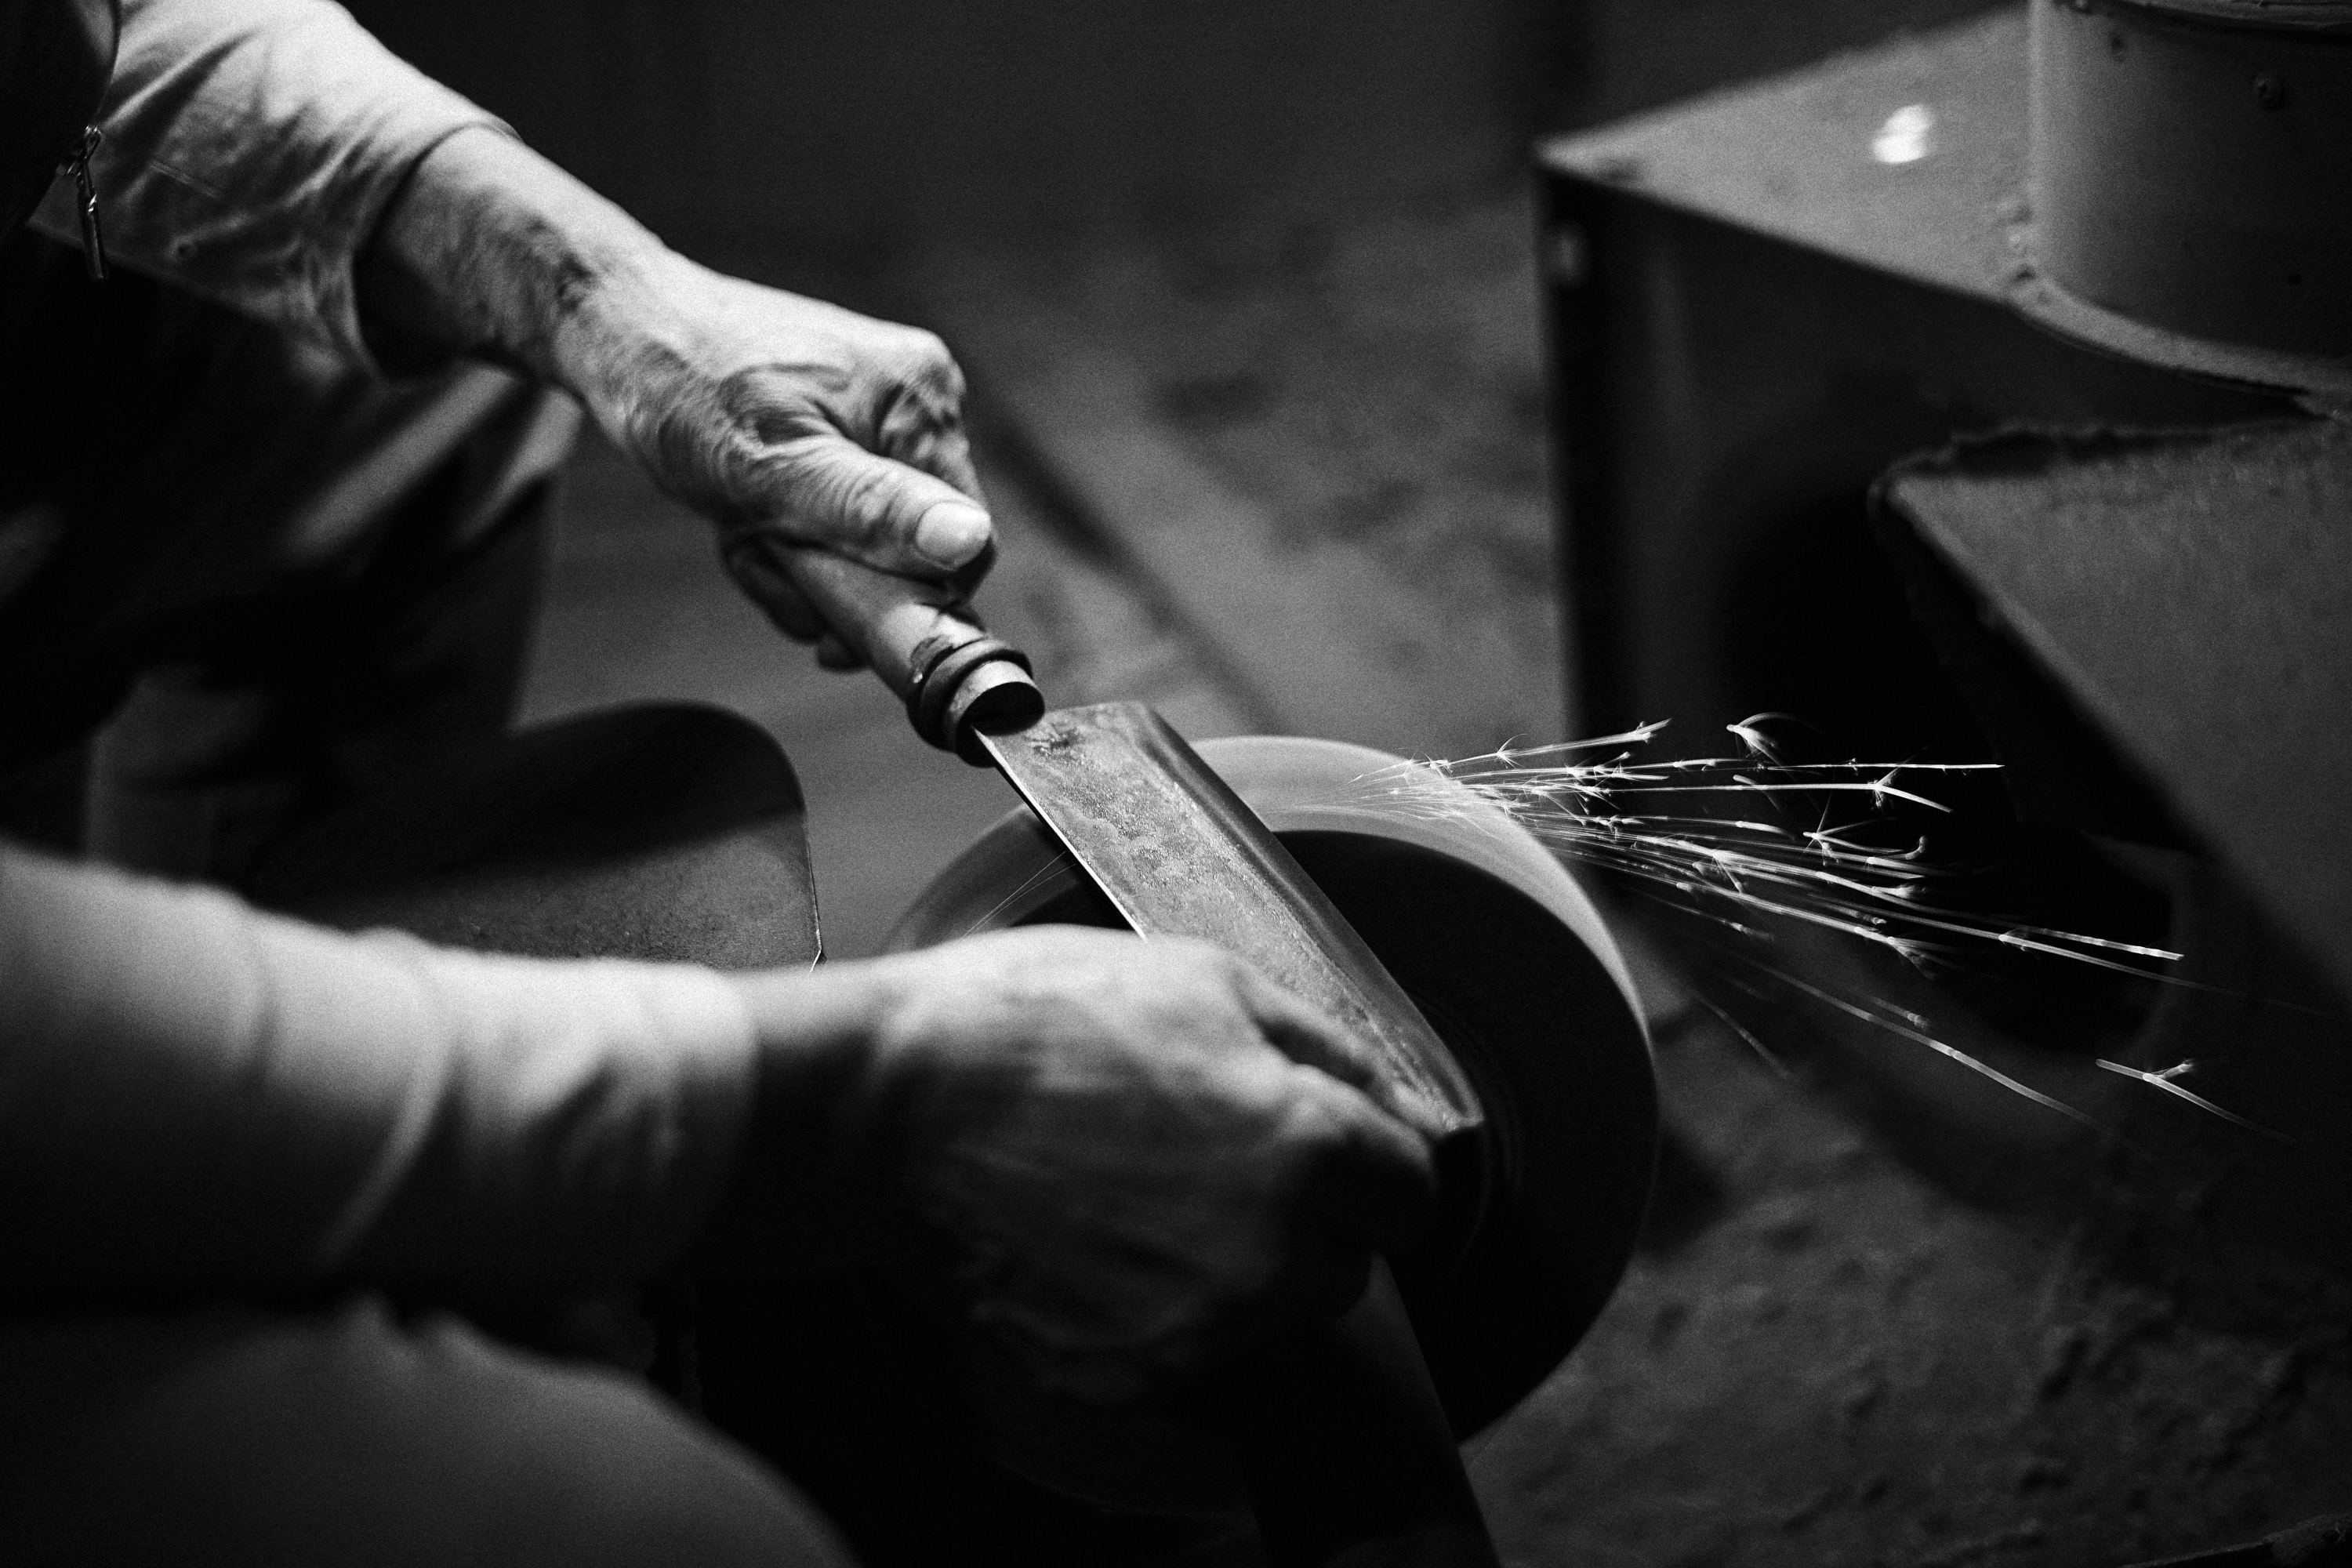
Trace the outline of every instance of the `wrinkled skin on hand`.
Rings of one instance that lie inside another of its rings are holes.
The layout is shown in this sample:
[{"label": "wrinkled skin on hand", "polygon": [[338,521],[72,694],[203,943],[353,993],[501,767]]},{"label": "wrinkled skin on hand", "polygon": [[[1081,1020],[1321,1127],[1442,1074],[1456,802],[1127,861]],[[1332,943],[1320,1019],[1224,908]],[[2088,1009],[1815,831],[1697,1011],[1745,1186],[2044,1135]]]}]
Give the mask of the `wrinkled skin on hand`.
[{"label": "wrinkled skin on hand", "polygon": [[479,354],[568,389],[662,487],[714,519],[731,573],[786,632],[806,640],[824,629],[772,553],[780,540],[829,548],[889,571],[973,586],[991,536],[961,426],[962,377],[935,336],[711,271],[669,250],[638,223],[507,134],[478,126],[447,136],[424,158],[388,208],[356,267],[362,329],[388,367],[427,370],[450,353]]},{"label": "wrinkled skin on hand", "polygon": [[1044,927],[992,934],[866,965],[883,998],[840,1115],[837,1158],[879,1197],[889,1219],[863,1228],[857,1244],[894,1273],[920,1275],[925,1289],[1009,1348],[1047,1387],[1100,1402],[1179,1387],[1229,1352],[1289,1324],[1339,1312],[1362,1292],[1372,1254],[1409,1246],[1433,1201],[1429,1151],[1413,1105],[1389,1102],[1362,1045],[1238,960],[1205,943]]},{"label": "wrinkled skin on hand", "polygon": [[992,535],[962,425],[963,376],[937,336],[677,261],[663,273],[657,310],[643,310],[629,323],[626,371],[597,378],[614,392],[592,402],[602,423],[665,489],[714,520],[729,572],[786,634],[805,642],[824,637],[823,656],[837,668],[855,663],[786,577],[773,547],[782,542],[824,546],[893,573],[971,584]]}]

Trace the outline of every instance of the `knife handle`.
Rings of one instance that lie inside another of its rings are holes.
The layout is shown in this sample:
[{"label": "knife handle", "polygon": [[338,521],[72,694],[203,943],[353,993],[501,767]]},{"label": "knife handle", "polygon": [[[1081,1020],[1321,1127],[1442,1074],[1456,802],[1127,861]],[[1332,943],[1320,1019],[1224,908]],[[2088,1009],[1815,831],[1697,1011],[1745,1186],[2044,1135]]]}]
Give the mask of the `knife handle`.
[{"label": "knife handle", "polygon": [[[922,581],[880,571],[814,547],[785,546],[777,551],[786,572],[828,626],[899,697],[919,736],[978,765],[989,764],[976,735],[1020,730],[1042,716],[1045,705],[1026,655],[988,634],[967,609],[968,586]],[[961,577],[975,582],[992,559],[993,544]]]}]

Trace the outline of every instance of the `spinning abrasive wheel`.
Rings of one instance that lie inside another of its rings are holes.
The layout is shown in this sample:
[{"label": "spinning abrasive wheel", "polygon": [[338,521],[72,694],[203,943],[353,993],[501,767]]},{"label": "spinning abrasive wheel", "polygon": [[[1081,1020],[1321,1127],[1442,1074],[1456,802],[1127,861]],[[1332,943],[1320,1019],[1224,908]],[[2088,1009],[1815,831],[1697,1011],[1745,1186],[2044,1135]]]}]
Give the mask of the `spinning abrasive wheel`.
[{"label": "spinning abrasive wheel", "polygon": [[[1556,1364],[1598,1309],[1622,1268],[1647,1186],[1654,1113],[1645,1047],[1623,970],[1593,910],[1549,856],[1465,799],[1431,812],[1383,813],[1353,783],[1396,759],[1295,742],[1237,742],[1205,759],[1146,706],[1113,703],[1049,711],[1023,657],[968,618],[959,585],[916,584],[804,549],[780,562],[827,624],[898,697],[924,739],[1003,775],[1036,820],[1001,827],[949,871],[900,930],[908,944],[1029,916],[1117,917],[1141,934],[1218,941],[1359,1035],[1372,1071],[1429,1109],[1439,1192],[1428,1238],[1410,1256],[1373,1262],[1370,1289],[1332,1325],[1310,1328],[1233,1370],[1213,1429],[1147,1411],[1090,1412],[991,1373],[985,1352],[969,1363],[975,1415],[998,1458],[1035,1481],[1102,1501],[1210,1510],[1248,1502],[1265,1562],[1284,1568],[1386,1563],[1491,1568],[1499,1562],[1453,1440],[1501,1411]],[[1054,910],[1055,845],[1071,857],[1066,909]]]},{"label": "spinning abrasive wheel", "polygon": [[[1591,1321],[1621,1277],[1644,1207],[1657,1123],[1647,1042],[1622,959],[1590,898],[1531,836],[1494,805],[1439,783],[1429,800],[1402,804],[1361,782],[1401,762],[1364,747],[1285,736],[1202,742],[1199,754],[1277,836],[1417,1004],[1470,1079],[1492,1129],[1491,1176],[1473,1214],[1398,1266],[1413,1325],[1454,1436],[1465,1436],[1499,1415],[1558,1365]],[[999,1458],[1035,1480],[1113,1506],[1194,1511],[1239,1505],[1240,1486],[1226,1455],[1196,1427],[1041,1401],[1006,1380],[991,1380],[982,1402]],[[1034,814],[1019,808],[999,822],[936,879],[900,921],[889,945],[902,951],[984,931],[1057,921],[1118,927],[1122,921]]]}]

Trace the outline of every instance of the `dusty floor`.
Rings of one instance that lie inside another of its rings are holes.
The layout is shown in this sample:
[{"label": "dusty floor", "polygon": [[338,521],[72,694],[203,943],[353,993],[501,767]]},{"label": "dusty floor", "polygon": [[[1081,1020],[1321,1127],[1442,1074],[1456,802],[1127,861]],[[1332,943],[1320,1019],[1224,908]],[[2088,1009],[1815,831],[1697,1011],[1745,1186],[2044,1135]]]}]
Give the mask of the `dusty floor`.
[{"label": "dusty floor", "polygon": [[[1615,1301],[1566,1366],[1471,1448],[1473,1474],[1511,1563],[2105,1567],[2258,1536],[2317,1512],[2352,1510],[2352,1293],[2340,1232],[2286,1213],[2342,1192],[2349,1041],[2333,1023],[2173,1018],[2175,1040],[2234,1028],[2269,1066],[2239,1080],[2292,1122],[2293,1148],[2211,1122],[2063,1051],[1983,1043],[2006,1063],[2083,1094],[2149,1155],[2079,1130],[1901,1040],[1832,1027],[1817,1011],[1768,1005],[1742,1016],[1786,1059],[1780,1072],[1692,995],[1685,973],[1648,965],[1669,1137],[1651,1230]],[[959,343],[989,411],[985,470],[1007,549],[984,604],[997,627],[1032,648],[1057,700],[1146,697],[1195,736],[1279,725],[1440,754],[1559,733],[1562,703],[1541,463],[1539,378],[1525,210],[1510,197],[1463,202],[1359,232],[1092,256],[971,258],[917,279],[914,308]],[[730,597],[698,531],[600,448],[579,460],[532,707],[541,715],[631,696],[702,695],[772,725],[803,774],[831,951],[868,952],[926,877],[1006,805],[1001,784],[920,746],[878,687],[818,672]],[[1884,978],[1823,955],[1843,984]]]},{"label": "dusty floor", "polygon": [[[1919,1133],[1948,1108],[1933,1092],[1895,1127],[1860,1103],[1870,1065],[1822,1048],[1782,1078],[1712,1016],[1694,1009],[1657,1032],[1670,1142],[1649,1237],[1610,1310],[1560,1373],[1474,1449],[1474,1472],[1514,1563],[2117,1565],[2254,1537],[2352,1500],[2352,1383],[2346,1361],[2352,1289],[2306,1255],[2208,1268],[2231,1224],[2199,1221],[2129,1156],[2043,1129],[2030,1148],[1990,1135],[1971,1156],[1922,1150]],[[1759,1026],[1784,1048],[1822,1024],[1801,1017]],[[1881,1035],[1842,1043],[1864,1056],[1916,1048]]]}]

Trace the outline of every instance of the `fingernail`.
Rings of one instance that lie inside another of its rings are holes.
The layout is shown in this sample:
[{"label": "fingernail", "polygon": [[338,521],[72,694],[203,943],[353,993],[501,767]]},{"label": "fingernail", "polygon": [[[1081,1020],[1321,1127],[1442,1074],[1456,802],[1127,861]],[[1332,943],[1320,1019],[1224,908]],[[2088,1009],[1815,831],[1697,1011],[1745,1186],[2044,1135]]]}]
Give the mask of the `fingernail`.
[{"label": "fingernail", "polygon": [[916,551],[929,562],[945,568],[960,568],[978,556],[990,541],[992,530],[987,513],[965,501],[948,500],[936,503],[919,520],[913,541]]}]

